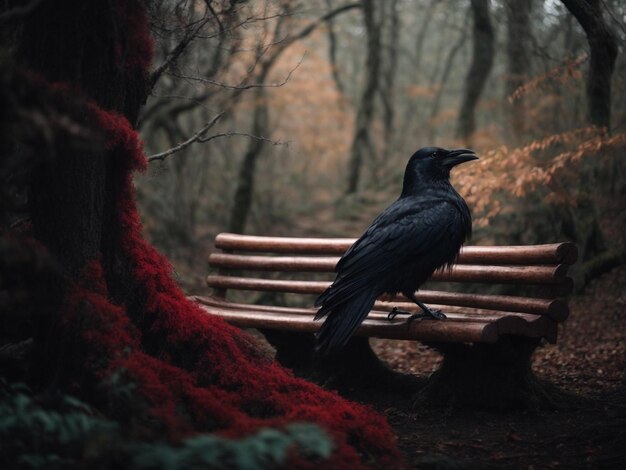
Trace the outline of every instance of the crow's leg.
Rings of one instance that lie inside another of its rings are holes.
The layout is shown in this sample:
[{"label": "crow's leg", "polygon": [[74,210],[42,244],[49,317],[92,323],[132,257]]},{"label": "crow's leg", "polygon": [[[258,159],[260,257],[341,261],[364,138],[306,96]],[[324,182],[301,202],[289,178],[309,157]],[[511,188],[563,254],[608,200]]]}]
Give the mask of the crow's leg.
[{"label": "crow's leg", "polygon": [[413,293],[403,293],[407,298],[411,300],[422,309],[422,313],[418,314],[414,314],[409,317],[408,321],[409,323],[414,320],[424,318],[430,318],[442,320],[447,318],[445,314],[439,310],[432,309],[427,306],[423,303],[418,300]]},{"label": "crow's leg", "polygon": [[415,319],[424,318],[430,317],[434,319],[443,319],[447,318],[445,314],[439,310],[432,309],[427,306],[423,303],[417,299],[413,293],[404,293],[405,296],[412,301],[422,309],[422,313],[418,314],[411,315],[409,318],[410,322]]},{"label": "crow's leg", "polygon": [[442,320],[447,318],[445,314],[439,310],[433,309],[430,308],[423,303],[417,299],[413,293],[404,293],[405,296],[412,301],[422,309],[422,312],[418,314],[414,314],[411,312],[401,310],[395,307],[389,312],[388,316],[388,320],[393,320],[396,316],[400,314],[405,315],[409,315],[408,324],[415,320],[425,318],[430,318]]}]

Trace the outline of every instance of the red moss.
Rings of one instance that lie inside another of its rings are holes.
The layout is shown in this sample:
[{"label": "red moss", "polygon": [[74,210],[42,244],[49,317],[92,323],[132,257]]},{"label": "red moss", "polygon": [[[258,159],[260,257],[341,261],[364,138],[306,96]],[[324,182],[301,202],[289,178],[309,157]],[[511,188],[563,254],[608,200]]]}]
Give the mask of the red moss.
[{"label": "red moss", "polygon": [[[110,300],[101,263],[95,260],[87,266],[81,281],[71,287],[65,302],[63,328],[79,337],[73,354],[81,360],[75,367],[83,369],[76,374],[89,375],[101,382],[120,370],[136,386],[135,393],[146,406],[147,423],[161,427],[175,438],[199,432],[218,432],[230,436],[241,436],[267,426],[279,426],[296,421],[314,422],[325,428],[334,440],[335,450],[326,468],[363,468],[362,452],[374,458],[379,465],[391,465],[396,469],[400,460],[394,437],[385,419],[367,407],[348,402],[337,395],[298,378],[266,357],[247,334],[217,318],[209,316],[186,297],[172,279],[170,264],[143,237],[135,200],[132,172],[147,168],[138,134],[121,114],[101,109],[93,102],[90,107],[98,124],[104,131],[107,149],[114,161],[115,176],[118,180],[117,211],[122,254],[131,269],[132,290],[141,301],[141,311],[128,312],[125,306],[115,304]],[[138,2],[118,2],[128,32],[125,65],[147,71],[150,50],[145,13]],[[299,468],[310,468],[314,466],[293,457]],[[156,345],[157,351],[146,352],[145,344]]]}]

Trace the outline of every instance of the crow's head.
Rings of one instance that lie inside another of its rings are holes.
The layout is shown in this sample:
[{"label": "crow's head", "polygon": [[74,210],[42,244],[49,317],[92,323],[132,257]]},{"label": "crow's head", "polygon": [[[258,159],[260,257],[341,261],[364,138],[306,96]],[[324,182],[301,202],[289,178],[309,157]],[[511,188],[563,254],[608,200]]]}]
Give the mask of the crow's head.
[{"label": "crow's head", "polygon": [[403,194],[412,192],[422,186],[434,181],[448,180],[450,175],[450,170],[455,166],[462,163],[478,159],[476,155],[472,150],[466,149],[455,149],[449,150],[437,147],[423,147],[412,155],[408,163],[405,171],[404,180]]}]

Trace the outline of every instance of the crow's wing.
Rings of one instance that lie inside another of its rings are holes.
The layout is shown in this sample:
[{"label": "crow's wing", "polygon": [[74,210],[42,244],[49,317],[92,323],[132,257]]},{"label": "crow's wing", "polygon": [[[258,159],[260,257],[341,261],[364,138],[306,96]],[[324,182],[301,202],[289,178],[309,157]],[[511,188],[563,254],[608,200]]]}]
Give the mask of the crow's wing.
[{"label": "crow's wing", "polygon": [[377,217],[369,228],[350,248],[342,257],[336,267],[337,277],[334,283],[318,297],[315,306],[324,306],[315,318],[320,318],[335,306],[368,289],[372,289],[409,259],[427,255],[438,244],[450,238],[460,227],[461,215],[455,205],[448,201],[439,199],[418,200],[411,198],[398,200]]}]

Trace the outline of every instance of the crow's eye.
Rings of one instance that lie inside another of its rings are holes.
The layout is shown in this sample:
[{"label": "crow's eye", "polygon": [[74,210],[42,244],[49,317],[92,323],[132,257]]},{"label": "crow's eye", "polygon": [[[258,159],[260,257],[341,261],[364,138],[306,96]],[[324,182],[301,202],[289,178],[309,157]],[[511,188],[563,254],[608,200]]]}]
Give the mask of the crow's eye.
[{"label": "crow's eye", "polygon": [[433,159],[437,157],[437,152],[432,152],[434,153],[430,154],[430,158],[434,158]]}]

